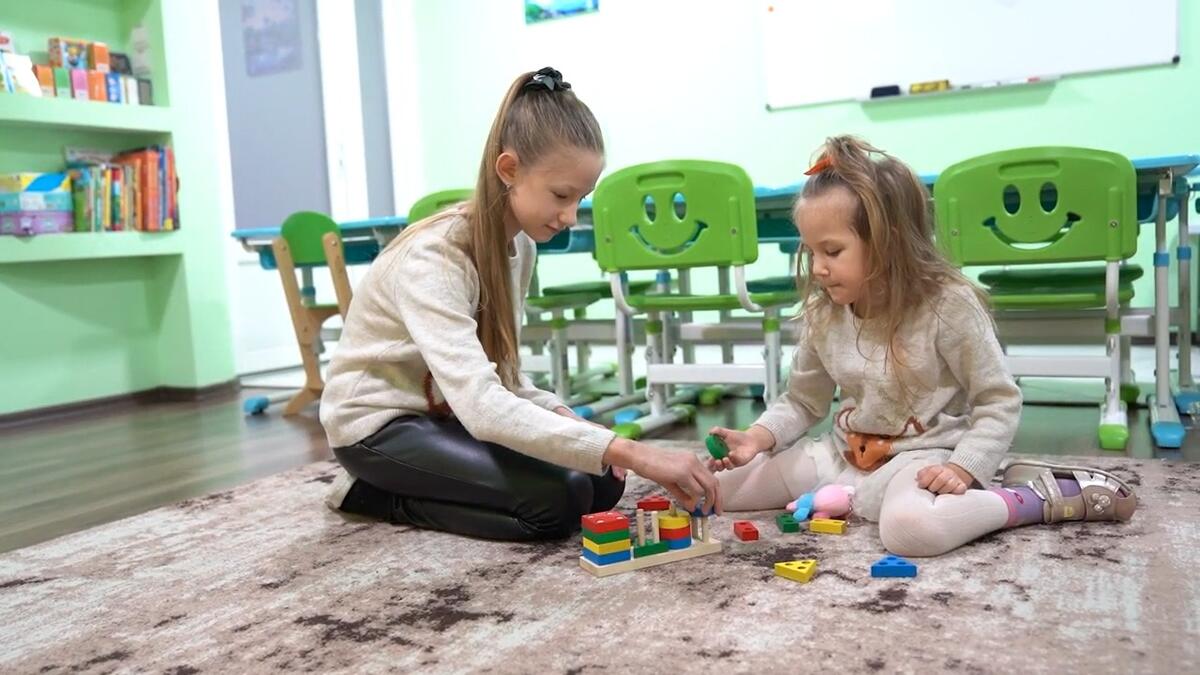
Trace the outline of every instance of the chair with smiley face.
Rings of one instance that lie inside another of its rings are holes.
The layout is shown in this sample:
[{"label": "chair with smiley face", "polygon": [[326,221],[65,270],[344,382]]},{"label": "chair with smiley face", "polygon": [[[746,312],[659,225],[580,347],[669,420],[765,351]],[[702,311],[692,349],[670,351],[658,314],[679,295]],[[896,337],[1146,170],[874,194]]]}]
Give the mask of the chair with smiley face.
[{"label": "chair with smiley face", "polygon": [[[1092,310],[1104,327],[1106,353],[1102,356],[1009,356],[1009,368],[1015,376],[1104,378],[1106,384],[1098,435],[1102,449],[1124,449],[1129,436],[1126,409],[1120,392],[1128,371],[1127,351],[1121,348],[1120,310],[1133,297],[1132,276],[1123,272],[1122,263],[1135,255],[1137,243],[1136,180],[1133,164],[1123,155],[1100,150],[1068,147],[1032,147],[997,152],[962,161],[941,172],[934,188],[938,244],[957,266],[1006,266],[1005,271],[993,271],[991,279],[982,275],[999,318],[1011,313],[1053,310]],[[1088,263],[1101,265],[1047,268],[1045,264]]]},{"label": "chair with smiley face", "polygon": [[[690,416],[685,406],[667,407],[672,385],[763,384],[767,401],[778,394],[780,375],[780,310],[798,302],[795,289],[751,293],[747,288],[745,268],[759,256],[753,183],[744,170],[733,164],[696,160],[670,160],[622,168],[600,182],[593,198],[596,261],[609,277],[615,305],[628,316],[646,314],[647,386],[650,415],[613,427],[618,434],[632,438]],[[763,364],[718,363],[714,364],[671,363],[672,354],[670,321],[673,316],[702,311],[716,312],[740,309],[762,316],[765,352]],[[734,293],[708,295],[674,292],[641,293],[627,292],[621,281],[622,273],[640,270],[689,269],[730,267],[734,274]]]}]

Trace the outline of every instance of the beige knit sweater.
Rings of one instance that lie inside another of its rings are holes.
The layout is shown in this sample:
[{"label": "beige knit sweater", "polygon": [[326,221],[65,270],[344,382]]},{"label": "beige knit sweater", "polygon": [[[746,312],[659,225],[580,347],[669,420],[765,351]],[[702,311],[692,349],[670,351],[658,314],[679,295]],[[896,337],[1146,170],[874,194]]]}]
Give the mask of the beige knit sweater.
[{"label": "beige knit sweater", "polygon": [[[479,278],[465,252],[470,230],[463,212],[455,209],[403,243],[384,249],[358,286],[338,345],[330,363],[319,415],[332,447],[350,446],[366,438],[400,415],[453,414],[474,438],[498,444],[551,463],[599,475],[604,470],[601,457],[615,436],[611,431],[551,412],[563,403],[554,395],[536,388],[524,374],[515,392],[505,388],[477,337],[475,315],[479,300]],[[515,253],[510,260],[518,328],[536,257],[536,244],[521,232],[513,242]]]},{"label": "beige knit sweater", "polygon": [[841,451],[845,451],[847,431],[895,437],[892,452],[937,448],[951,449],[951,461],[965,469],[983,485],[988,485],[1010,446],[1018,426],[1023,397],[1007,369],[988,311],[967,287],[952,285],[930,300],[901,326],[897,344],[902,362],[903,387],[893,373],[894,364],[885,362],[883,340],[861,329],[862,323],[848,307],[833,307],[824,328],[806,326],[795,352],[787,389],[755,422],[773,433],[777,451],[785,450],[828,414],[836,386],[840,388],[841,405],[833,430]]}]

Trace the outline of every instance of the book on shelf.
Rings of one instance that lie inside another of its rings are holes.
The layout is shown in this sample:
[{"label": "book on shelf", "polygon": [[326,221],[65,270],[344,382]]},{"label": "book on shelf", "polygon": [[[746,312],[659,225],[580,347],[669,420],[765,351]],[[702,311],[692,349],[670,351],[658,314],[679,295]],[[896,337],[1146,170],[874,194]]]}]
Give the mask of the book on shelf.
[{"label": "book on shelf", "polygon": [[148,232],[179,230],[179,218],[176,194],[177,185],[173,149],[169,146],[155,145],[118,153],[72,148],[66,148],[67,164],[71,172],[75,210],[76,231],[93,232],[130,230]]}]

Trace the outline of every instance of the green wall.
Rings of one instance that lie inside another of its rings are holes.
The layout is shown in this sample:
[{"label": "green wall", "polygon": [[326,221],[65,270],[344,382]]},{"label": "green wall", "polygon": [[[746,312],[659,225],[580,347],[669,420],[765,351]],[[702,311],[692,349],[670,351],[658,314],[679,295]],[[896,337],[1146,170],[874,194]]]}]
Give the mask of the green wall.
[{"label": "green wall", "polygon": [[[1057,83],[903,100],[837,103],[767,112],[762,50],[761,3],[608,0],[596,14],[525,26],[516,4],[445,0],[415,6],[421,81],[415,86],[425,141],[423,157],[429,189],[473,185],[483,141],[500,98],[516,73],[550,64],[560,69],[596,114],[606,132],[609,168],[669,157],[694,157],[735,162],[746,168],[758,184],[774,185],[798,182],[814,150],[827,135],[858,133],[924,173],[976,154],[1025,145],[1064,144],[1106,148],[1134,157],[1200,152],[1200,129],[1194,113],[1200,106],[1200,8],[1194,2],[1180,2],[1181,65],[1066,77]],[[591,278],[591,270],[570,257],[544,257],[539,264],[544,284]],[[765,251],[753,273],[778,274],[784,262],[778,251]],[[1144,227],[1137,257],[1149,269],[1153,228]],[[870,55],[870,45],[853,43],[853,26],[845,26],[847,48],[862,58],[887,58]],[[1150,275],[1138,287],[1139,304],[1151,304]],[[796,69],[822,67],[819,57]]]},{"label": "green wall", "polygon": [[[116,131],[91,129],[95,107],[108,104],[47,100],[56,111],[79,109],[78,129],[21,118],[0,93],[0,172],[62,169],[62,145],[120,149],[170,140],[176,151],[182,228],[179,232],[96,240],[109,235],[45,235],[27,243],[0,236],[0,410],[1,414],[135,392],[162,386],[194,388],[230,381],[234,373],[224,254],[224,214],[228,212],[228,172],[217,165],[210,145],[224,133],[224,123],[215,116],[210,91],[220,90],[221,60],[211,52],[218,29],[216,5],[175,0],[41,0],[37,2],[7,2],[0,5],[0,27],[13,32],[17,49],[45,63],[46,37],[58,35],[108,42],[111,51],[127,51],[130,26],[142,22],[150,29],[155,104],[169,107],[148,117],[132,107],[123,119],[136,128],[144,116],[147,128]],[[88,258],[87,243],[119,249],[100,258]]]}]

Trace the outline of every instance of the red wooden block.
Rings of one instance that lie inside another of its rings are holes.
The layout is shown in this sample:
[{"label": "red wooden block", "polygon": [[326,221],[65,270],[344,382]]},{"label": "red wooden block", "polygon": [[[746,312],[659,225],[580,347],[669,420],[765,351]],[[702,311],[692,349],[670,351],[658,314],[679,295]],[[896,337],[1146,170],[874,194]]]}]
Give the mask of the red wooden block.
[{"label": "red wooden block", "polygon": [[685,527],[673,529],[660,529],[660,539],[664,541],[691,538],[691,526],[685,526]]},{"label": "red wooden block", "polygon": [[759,533],[756,527],[750,521],[735,521],[733,525],[734,534],[739,540],[746,541],[754,541],[759,539]]},{"label": "red wooden block", "polygon": [[608,511],[584,515],[581,519],[582,527],[586,528],[597,534],[629,528],[629,519],[624,515],[615,511]]},{"label": "red wooden block", "polygon": [[637,508],[647,511],[661,511],[670,509],[670,501],[666,497],[659,495],[655,495],[643,499],[637,502]]}]

